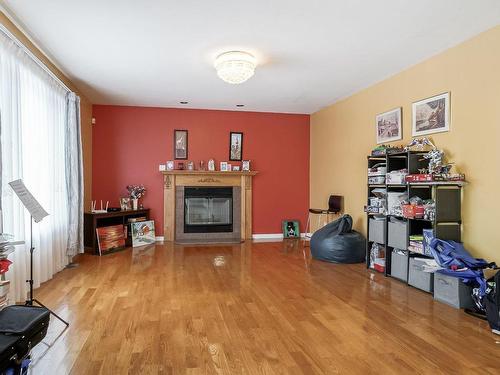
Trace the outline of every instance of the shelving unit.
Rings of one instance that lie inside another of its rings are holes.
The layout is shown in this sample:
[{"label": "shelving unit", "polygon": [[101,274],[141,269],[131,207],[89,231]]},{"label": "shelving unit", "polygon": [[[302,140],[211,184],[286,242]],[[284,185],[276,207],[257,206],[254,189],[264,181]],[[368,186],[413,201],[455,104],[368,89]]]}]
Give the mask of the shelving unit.
[{"label": "shelving unit", "polygon": [[[435,237],[445,240],[461,241],[461,209],[462,187],[465,183],[461,181],[440,181],[438,182],[415,182],[400,184],[388,184],[377,186],[386,188],[386,206],[388,193],[394,193],[406,194],[409,198],[417,196],[424,200],[433,199],[436,207],[434,220],[403,218],[405,217],[386,214],[382,226],[374,222],[372,213],[367,213],[367,228],[366,265],[369,269],[370,261],[370,252],[373,242],[377,242],[385,248],[385,276],[391,276],[391,256],[394,249],[400,249],[406,252],[406,277],[396,277],[408,284],[408,273],[410,265],[410,259],[416,257],[431,257],[408,249],[410,235],[422,235],[424,229],[432,229]],[[372,168],[376,164],[386,161],[387,173],[407,168],[408,174],[418,174],[421,169],[427,167],[428,161],[422,158],[426,152],[411,151],[389,154],[384,157],[368,157],[368,168]],[[367,205],[374,189],[372,185],[368,185]],[[373,227],[374,223],[380,232],[375,234]],[[393,217],[398,219],[397,223],[390,222]]]}]

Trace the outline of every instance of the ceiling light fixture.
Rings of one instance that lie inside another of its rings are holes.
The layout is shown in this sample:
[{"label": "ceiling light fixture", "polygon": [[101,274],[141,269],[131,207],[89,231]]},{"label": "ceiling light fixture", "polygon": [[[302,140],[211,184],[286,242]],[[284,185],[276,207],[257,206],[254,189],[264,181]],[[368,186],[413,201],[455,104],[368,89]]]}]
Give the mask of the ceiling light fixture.
[{"label": "ceiling light fixture", "polygon": [[186,101],[180,101],[179,103],[184,105],[189,103]]},{"label": "ceiling light fixture", "polygon": [[246,52],[240,51],[231,51],[220,54],[215,60],[215,68],[219,77],[224,81],[231,84],[240,84],[246,81],[254,75],[255,69],[257,64],[254,56]]}]

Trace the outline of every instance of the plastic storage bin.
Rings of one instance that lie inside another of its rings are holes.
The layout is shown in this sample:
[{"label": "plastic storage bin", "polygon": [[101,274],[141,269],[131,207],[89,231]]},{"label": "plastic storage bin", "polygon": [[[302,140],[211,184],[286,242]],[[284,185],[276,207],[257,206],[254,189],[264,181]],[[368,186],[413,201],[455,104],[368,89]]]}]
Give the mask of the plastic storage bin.
[{"label": "plastic storage bin", "polygon": [[434,273],[424,272],[423,269],[423,265],[424,263],[421,258],[415,258],[410,258],[408,274],[408,284],[413,286],[424,291],[432,293],[434,288]]},{"label": "plastic storage bin", "polygon": [[408,256],[393,251],[391,254],[391,276],[407,283],[408,277]]},{"label": "plastic storage bin", "polygon": [[388,246],[392,247],[406,250],[408,246],[408,227],[407,222],[403,221],[388,221]]},{"label": "plastic storage bin", "polygon": [[473,288],[463,283],[459,278],[443,274],[438,271],[434,275],[434,299],[452,306],[456,308],[470,308],[474,307],[474,302],[471,295]]},{"label": "plastic storage bin", "polygon": [[370,219],[369,222],[369,241],[376,242],[381,244],[385,244],[385,219],[383,220]]}]

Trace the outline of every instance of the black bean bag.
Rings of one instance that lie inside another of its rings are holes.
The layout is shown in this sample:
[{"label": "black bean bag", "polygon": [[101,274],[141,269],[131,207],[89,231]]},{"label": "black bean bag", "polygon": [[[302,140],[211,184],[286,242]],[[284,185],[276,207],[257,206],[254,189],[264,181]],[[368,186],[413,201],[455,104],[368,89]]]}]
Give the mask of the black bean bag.
[{"label": "black bean bag", "polygon": [[311,253],[313,258],[324,261],[336,263],[360,263],[365,261],[366,245],[365,238],[359,233],[352,229],[352,217],[346,214],[340,218],[328,224],[314,233],[310,242]]}]

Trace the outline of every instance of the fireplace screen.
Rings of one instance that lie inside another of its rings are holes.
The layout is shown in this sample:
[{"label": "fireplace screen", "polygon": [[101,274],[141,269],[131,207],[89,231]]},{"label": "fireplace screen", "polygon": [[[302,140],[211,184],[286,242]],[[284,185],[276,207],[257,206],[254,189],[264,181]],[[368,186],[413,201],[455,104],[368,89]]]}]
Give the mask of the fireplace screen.
[{"label": "fireplace screen", "polygon": [[232,215],[233,207],[232,188],[193,188],[185,187],[185,194],[184,221],[184,233],[191,233],[232,232]]}]

